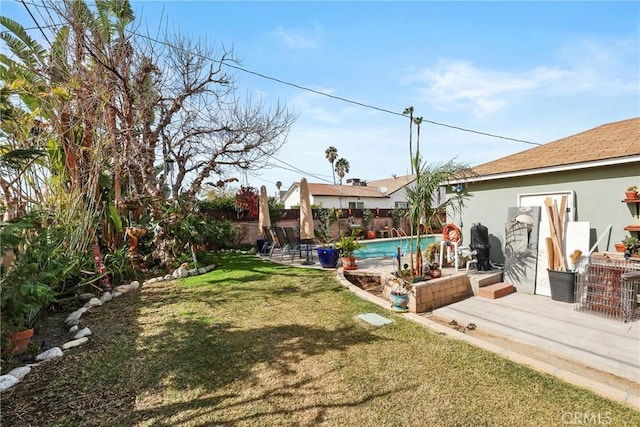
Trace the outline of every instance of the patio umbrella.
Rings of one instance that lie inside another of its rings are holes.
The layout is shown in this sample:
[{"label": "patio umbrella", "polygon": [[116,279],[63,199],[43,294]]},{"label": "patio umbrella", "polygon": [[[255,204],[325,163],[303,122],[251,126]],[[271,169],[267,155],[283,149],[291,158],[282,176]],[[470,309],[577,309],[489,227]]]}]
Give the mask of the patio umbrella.
[{"label": "patio umbrella", "polygon": [[300,182],[300,240],[310,240],[314,238],[314,229],[311,205],[310,200],[307,180],[303,177]]},{"label": "patio umbrella", "polygon": [[258,234],[258,235],[264,238],[264,227],[271,227],[271,222],[269,212],[268,198],[266,186],[262,185],[260,189],[259,208]]},{"label": "patio umbrella", "polygon": [[315,238],[312,212],[307,181],[303,176],[300,183],[300,240],[306,243],[305,247],[306,253],[306,260],[301,264],[310,265],[314,263],[310,258],[310,241]]}]

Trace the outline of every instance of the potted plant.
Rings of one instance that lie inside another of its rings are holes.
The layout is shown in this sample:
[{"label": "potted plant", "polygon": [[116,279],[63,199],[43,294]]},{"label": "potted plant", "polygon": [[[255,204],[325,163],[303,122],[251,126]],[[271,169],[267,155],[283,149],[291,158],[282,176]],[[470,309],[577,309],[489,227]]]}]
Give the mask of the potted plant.
[{"label": "potted plant", "polygon": [[340,254],[333,244],[333,238],[330,229],[331,225],[339,219],[340,215],[340,210],[332,208],[330,209],[317,209],[318,227],[314,231],[316,238],[322,245],[316,249],[322,268],[336,268]]},{"label": "potted plant", "polygon": [[441,246],[440,242],[434,242],[430,244],[429,244],[425,250],[425,259],[430,263],[435,263],[439,258],[440,250],[440,246]]},{"label": "potted plant", "polygon": [[442,271],[441,271],[439,263],[435,262],[429,264],[429,271],[428,273],[431,278],[440,278],[442,275]]},{"label": "potted plant", "polygon": [[362,213],[363,217],[363,226],[365,227],[366,231],[366,238],[369,239],[374,239],[376,236],[375,230],[372,230],[370,227],[371,222],[373,218],[373,214],[371,210],[369,209],[364,209]]},{"label": "potted plant", "polygon": [[342,236],[335,246],[339,251],[342,260],[343,270],[354,270],[358,268],[355,261],[354,252],[361,248],[361,244],[355,238],[353,234],[349,236]]},{"label": "potted plant", "polygon": [[638,186],[634,185],[632,185],[627,188],[625,192],[625,199],[629,200],[632,199],[637,199],[638,197]]},{"label": "potted plant", "polygon": [[[13,251],[17,254],[9,266],[0,265],[0,317],[2,328],[2,355],[16,355],[25,352],[33,334],[33,328],[41,311],[54,301],[56,296],[50,284],[54,279],[66,280],[64,273],[73,270],[67,264],[62,265],[51,257],[52,249],[49,239],[56,239],[45,229],[41,228],[41,218],[34,213],[19,220],[1,224],[0,229],[0,255]],[[13,250],[21,246],[25,251]]]},{"label": "potted plant", "polygon": [[340,254],[339,250],[335,248],[332,244],[324,244],[317,248],[317,252],[320,263],[323,268],[336,268]]},{"label": "potted plant", "polygon": [[640,249],[640,241],[637,237],[633,236],[627,236],[622,240],[622,244],[625,246],[625,254],[632,255],[637,253]]},{"label": "potted plant", "polygon": [[398,312],[405,312],[409,311],[408,307],[410,295],[413,289],[413,284],[411,280],[412,272],[408,269],[408,265],[405,264],[405,268],[394,273],[395,278],[392,279],[392,286],[389,295],[392,310]]}]

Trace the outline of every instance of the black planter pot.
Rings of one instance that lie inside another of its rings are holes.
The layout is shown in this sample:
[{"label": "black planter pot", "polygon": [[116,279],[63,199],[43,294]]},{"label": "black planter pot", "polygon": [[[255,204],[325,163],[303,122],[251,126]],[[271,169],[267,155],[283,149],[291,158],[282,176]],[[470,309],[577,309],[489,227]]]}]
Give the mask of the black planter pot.
[{"label": "black planter pot", "polygon": [[548,273],[551,293],[551,299],[557,301],[570,303],[574,303],[575,299],[575,272],[557,271],[547,269]]},{"label": "black planter pot", "polygon": [[334,248],[317,248],[318,257],[323,268],[336,268],[339,257],[339,251]]}]

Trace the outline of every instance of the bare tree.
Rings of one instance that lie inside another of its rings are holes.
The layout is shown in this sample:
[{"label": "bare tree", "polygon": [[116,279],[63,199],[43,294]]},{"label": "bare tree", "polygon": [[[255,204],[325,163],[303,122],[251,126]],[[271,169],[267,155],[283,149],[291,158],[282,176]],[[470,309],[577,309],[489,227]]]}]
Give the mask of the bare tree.
[{"label": "bare tree", "polygon": [[[38,77],[52,94],[39,109],[50,119],[51,138],[61,149],[63,156],[60,181],[69,188],[84,191],[90,201],[100,194],[97,177],[104,175],[110,177],[116,204],[122,199],[146,200],[157,220],[163,219],[162,207],[166,201],[167,175],[164,165],[171,162],[175,165],[175,175],[170,190],[171,196],[194,200],[206,179],[213,175],[223,178],[238,172],[261,169],[282,146],[295,117],[280,102],[270,107],[240,95],[229,67],[240,64],[232,50],[216,51],[205,43],[185,38],[178,34],[166,34],[161,41],[142,34],[134,26],[134,17],[128,0],[106,0],[90,5],[81,0],[48,1],[47,9],[54,12],[53,20],[59,22],[50,52],[38,52],[39,62],[21,61],[27,73]],[[43,91],[34,83],[32,92],[39,95]]]}]

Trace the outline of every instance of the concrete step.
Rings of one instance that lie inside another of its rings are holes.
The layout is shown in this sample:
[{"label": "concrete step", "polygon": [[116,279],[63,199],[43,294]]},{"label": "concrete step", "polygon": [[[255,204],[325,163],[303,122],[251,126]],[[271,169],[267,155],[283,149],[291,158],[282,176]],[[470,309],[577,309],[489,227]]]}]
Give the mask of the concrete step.
[{"label": "concrete step", "polygon": [[467,274],[472,288],[473,294],[477,296],[479,295],[479,289],[502,281],[503,277],[502,271],[498,271],[496,272],[471,272]]},{"label": "concrete step", "polygon": [[479,288],[478,296],[491,299],[495,299],[500,298],[515,292],[513,285],[507,283],[501,282]]}]

